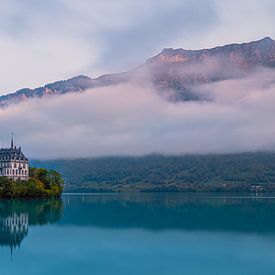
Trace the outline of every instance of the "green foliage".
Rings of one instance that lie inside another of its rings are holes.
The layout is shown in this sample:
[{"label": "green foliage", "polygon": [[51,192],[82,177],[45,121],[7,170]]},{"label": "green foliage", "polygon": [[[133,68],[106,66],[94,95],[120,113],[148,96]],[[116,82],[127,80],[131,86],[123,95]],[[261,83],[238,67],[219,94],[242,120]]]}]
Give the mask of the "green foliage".
[{"label": "green foliage", "polygon": [[14,198],[19,197],[58,197],[62,194],[63,188],[63,180],[61,176],[58,172],[52,170],[48,171],[47,169],[41,168],[30,168],[30,176],[29,180],[25,181],[19,181],[21,180],[14,181],[6,177],[0,177],[0,197]]},{"label": "green foliage", "polygon": [[45,167],[49,169],[54,169],[62,173],[66,182],[66,191],[95,191],[99,192],[136,191],[251,191],[252,185],[263,185],[266,191],[275,191],[275,153],[245,153],[247,154],[209,155],[164,156],[158,155],[154,155],[142,157],[112,157],[88,159],[42,161],[33,162],[36,166]]}]

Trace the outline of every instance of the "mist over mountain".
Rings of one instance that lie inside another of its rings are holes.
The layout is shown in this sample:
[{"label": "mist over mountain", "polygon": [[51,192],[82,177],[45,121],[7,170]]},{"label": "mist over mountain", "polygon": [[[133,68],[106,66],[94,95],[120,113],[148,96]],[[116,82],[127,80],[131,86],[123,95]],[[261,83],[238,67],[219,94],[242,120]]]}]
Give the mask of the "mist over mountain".
[{"label": "mist over mountain", "polygon": [[275,116],[275,97],[274,40],[267,38],[255,42],[236,44],[205,50],[194,51],[166,49],[140,66],[128,72],[119,74],[105,75],[95,79],[84,76],[78,76],[66,81],[60,81],[35,90],[25,89],[1,98],[4,108],[0,108],[0,122],[2,133],[1,140],[9,142],[9,133],[14,132],[17,141],[31,159],[82,158],[113,156],[142,156],[150,154],[178,155],[187,154],[227,154],[248,152],[275,151],[275,121],[271,118]]},{"label": "mist over mountain", "polygon": [[25,88],[13,93],[8,94],[0,97],[0,106],[6,106],[12,103],[18,103],[28,99],[41,97],[51,95],[59,95],[74,92],[80,92],[95,88],[123,84],[134,84],[142,87],[147,86],[156,90],[170,99],[177,101],[202,100],[206,99],[205,95],[197,92],[197,88],[201,85],[231,79],[237,79],[245,77],[256,72],[260,68],[275,68],[275,41],[268,37],[260,40],[241,44],[231,44],[210,49],[195,50],[175,49],[165,49],[159,54],[147,60],[146,63],[130,71],[123,73],[104,75],[94,79],[89,78],[88,76],[80,75],[67,80],[60,81],[53,83],[34,89]]}]

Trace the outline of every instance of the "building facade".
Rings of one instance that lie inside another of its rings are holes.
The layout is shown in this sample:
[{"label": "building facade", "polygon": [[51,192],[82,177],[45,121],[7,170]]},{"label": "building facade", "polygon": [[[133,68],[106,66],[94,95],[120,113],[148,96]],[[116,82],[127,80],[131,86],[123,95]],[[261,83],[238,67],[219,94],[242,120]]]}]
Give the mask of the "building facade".
[{"label": "building facade", "polygon": [[23,239],[27,236],[28,232],[29,217],[27,213],[21,213],[19,214],[14,213],[10,216],[4,218],[0,217],[0,246],[10,246],[12,252],[16,247],[20,247],[20,245]]},{"label": "building facade", "polygon": [[9,148],[1,148],[0,151],[0,177],[4,177],[4,176],[14,180],[28,180],[29,178],[29,169],[28,160],[22,152],[21,147],[17,147],[13,145],[13,139],[12,137],[11,143],[11,147]]}]

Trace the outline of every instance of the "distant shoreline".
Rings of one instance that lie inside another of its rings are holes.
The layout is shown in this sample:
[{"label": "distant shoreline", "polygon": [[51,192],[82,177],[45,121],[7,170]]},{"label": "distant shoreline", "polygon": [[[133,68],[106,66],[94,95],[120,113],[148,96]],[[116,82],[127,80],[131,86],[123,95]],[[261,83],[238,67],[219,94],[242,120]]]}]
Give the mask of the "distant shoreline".
[{"label": "distant shoreline", "polygon": [[264,192],[268,193],[275,192],[275,153],[269,152],[261,152],[257,153],[249,153],[221,155],[192,155],[174,156],[152,155],[137,157],[109,157],[65,160],[44,160],[31,161],[33,166],[57,170],[65,179],[64,192],[92,192],[96,193],[145,192],[214,192],[218,193],[223,192],[236,192],[249,193]]},{"label": "distant shoreline", "polygon": [[199,194],[211,193],[215,194],[230,193],[264,194],[270,194],[275,193],[275,184],[269,185],[267,189],[265,186],[256,186],[260,189],[242,188],[231,188],[227,189],[220,186],[210,187],[204,186],[204,188],[200,187],[196,189],[196,187],[194,186],[188,190],[180,189],[177,190],[175,187],[167,187],[151,189],[142,188],[137,190],[134,185],[130,188],[122,187],[121,186],[116,189],[116,187],[111,188],[104,188],[104,183],[101,188],[94,189],[90,187],[83,188],[75,186],[73,187],[68,187],[64,189],[64,194],[69,193],[90,193],[95,194],[102,193],[106,194],[111,193],[183,193],[188,194],[192,193]]}]

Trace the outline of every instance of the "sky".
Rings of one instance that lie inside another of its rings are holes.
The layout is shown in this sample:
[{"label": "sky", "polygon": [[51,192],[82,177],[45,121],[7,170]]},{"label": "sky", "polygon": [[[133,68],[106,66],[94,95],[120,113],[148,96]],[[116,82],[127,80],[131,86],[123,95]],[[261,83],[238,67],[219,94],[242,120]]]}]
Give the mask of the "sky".
[{"label": "sky", "polygon": [[[275,150],[275,95],[274,70],[260,68],[245,78],[228,80],[202,85],[197,91],[210,101],[171,102],[145,83],[125,84],[88,90],[82,93],[69,93],[65,95],[29,100],[0,109],[0,146],[8,146],[11,132],[15,133],[15,144],[21,146],[28,157],[32,159],[46,159],[92,157],[116,155],[129,155],[138,156],[156,153],[172,155],[185,154],[233,153]],[[76,0],[49,0],[45,1],[25,0],[2,0],[0,4],[0,51],[1,55],[0,72],[2,79],[0,83],[0,95],[25,87],[36,87],[58,80],[66,79],[79,74],[95,77],[105,73],[126,71],[143,63],[150,57],[158,53],[164,48],[178,48],[193,49],[206,48],[236,42],[252,41],[268,36],[275,39],[275,2],[266,0],[259,1],[249,0],[236,1],[232,0],[142,0],[136,1],[122,0],[110,1]],[[215,67],[221,74],[223,68]]]},{"label": "sky", "polygon": [[45,1],[27,0],[1,0],[0,7],[0,51],[1,55],[0,72],[2,79],[0,83],[0,95],[26,87],[34,88],[57,80],[66,79],[79,74],[95,77],[107,73],[126,71],[143,63],[150,57],[158,53],[164,48],[178,48],[193,49],[206,48],[233,42],[242,42],[255,40],[268,36],[275,38],[275,2],[271,0],[160,0],[113,0],[49,0]]}]

